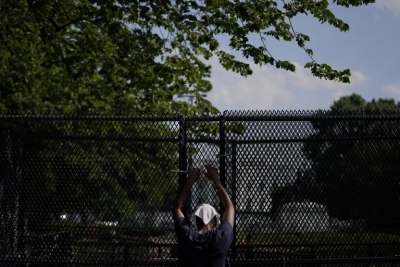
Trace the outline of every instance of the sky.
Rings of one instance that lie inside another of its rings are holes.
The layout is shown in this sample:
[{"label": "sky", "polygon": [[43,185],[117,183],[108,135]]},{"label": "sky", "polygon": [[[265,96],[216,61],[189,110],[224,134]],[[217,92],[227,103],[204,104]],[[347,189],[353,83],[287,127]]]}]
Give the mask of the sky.
[{"label": "sky", "polygon": [[[377,0],[375,4],[366,6],[346,8],[333,5],[332,10],[335,15],[350,25],[350,31],[342,32],[328,24],[321,24],[314,18],[307,16],[297,18],[292,21],[295,30],[310,35],[311,41],[306,45],[314,51],[314,59],[319,63],[326,63],[337,70],[350,69],[352,73],[351,84],[329,81],[312,76],[309,70],[303,67],[310,59],[305,52],[292,43],[281,41],[269,40],[267,44],[269,50],[275,58],[291,61],[296,65],[296,73],[289,72],[270,66],[261,66],[250,63],[254,73],[246,78],[224,69],[215,57],[210,61],[213,68],[211,79],[213,90],[206,96],[220,112],[230,110],[329,110],[333,102],[344,96],[356,93],[368,101],[381,98],[392,98],[400,102],[400,0]],[[230,47],[222,47],[228,51]]]}]

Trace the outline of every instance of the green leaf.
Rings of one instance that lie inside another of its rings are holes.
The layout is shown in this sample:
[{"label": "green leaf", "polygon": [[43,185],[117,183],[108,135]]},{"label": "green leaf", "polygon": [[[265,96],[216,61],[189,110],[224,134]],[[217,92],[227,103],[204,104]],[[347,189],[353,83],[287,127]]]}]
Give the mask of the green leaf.
[{"label": "green leaf", "polygon": [[[210,80],[211,70],[208,60],[215,54],[224,68],[245,76],[252,74],[251,63],[262,65],[270,64],[287,71],[295,71],[295,65],[288,59],[275,58],[269,47],[271,41],[295,42],[299,47],[299,52],[314,57],[313,50],[305,47],[310,39],[309,34],[296,32],[295,17],[302,14],[311,14],[321,23],[327,23],[343,31],[348,31],[349,25],[334,16],[329,0],[313,1],[309,0],[289,1],[282,6],[278,0],[255,1],[212,0],[206,1],[138,1],[134,0],[114,1],[0,1],[0,86],[2,90],[0,106],[4,108],[40,109],[45,108],[63,109],[104,110],[121,109],[144,112],[174,111],[189,112],[183,105],[175,105],[172,100],[176,93],[185,93],[195,90],[202,93],[210,91],[212,87]],[[350,71],[336,71],[326,64],[319,64],[313,57],[307,65],[314,76],[348,83]],[[371,4],[373,0],[335,0],[334,4],[350,7]],[[224,39],[230,40],[230,47],[243,55],[244,60],[238,58],[219,43]],[[209,104],[208,108],[197,106],[194,110],[216,112]]]}]

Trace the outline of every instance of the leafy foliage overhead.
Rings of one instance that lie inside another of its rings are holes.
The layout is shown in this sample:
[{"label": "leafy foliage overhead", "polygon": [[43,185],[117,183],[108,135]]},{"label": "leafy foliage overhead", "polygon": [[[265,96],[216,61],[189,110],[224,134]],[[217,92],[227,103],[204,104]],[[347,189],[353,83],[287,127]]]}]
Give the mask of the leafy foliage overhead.
[{"label": "leafy foliage overhead", "polygon": [[[366,5],[375,0],[335,0],[331,3],[326,0],[247,0],[205,1],[175,0],[72,0],[56,1],[34,0],[15,0],[0,2],[0,81],[1,95],[0,108],[65,108],[107,110],[116,108],[143,111],[168,111],[172,108],[184,112],[196,111],[201,113],[218,112],[204,97],[204,93],[209,92],[212,87],[209,79],[212,68],[204,62],[213,56],[217,57],[224,68],[246,76],[253,73],[248,64],[220,47],[220,36],[228,37],[230,48],[242,53],[243,57],[261,65],[268,64],[290,71],[295,71],[295,66],[289,60],[276,58],[269,52],[266,42],[267,38],[294,42],[310,56],[310,61],[304,65],[317,77],[349,83],[350,70],[337,71],[326,64],[317,63],[313,58],[313,51],[306,46],[310,36],[296,31],[291,19],[301,14],[313,16],[321,23],[327,23],[345,32],[350,27],[329,10],[332,4],[346,7]],[[195,95],[196,103],[194,107],[183,101],[176,101],[173,96]],[[257,47],[254,41],[254,36],[258,37],[262,45]]]}]

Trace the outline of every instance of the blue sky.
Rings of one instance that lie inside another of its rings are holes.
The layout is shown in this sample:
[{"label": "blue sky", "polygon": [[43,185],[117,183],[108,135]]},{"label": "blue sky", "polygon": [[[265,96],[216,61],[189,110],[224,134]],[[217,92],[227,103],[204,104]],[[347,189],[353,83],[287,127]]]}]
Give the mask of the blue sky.
[{"label": "blue sky", "polygon": [[352,72],[351,84],[344,84],[337,82],[322,80],[311,75],[308,69],[303,68],[304,64],[310,60],[305,53],[297,47],[295,43],[289,43],[270,40],[267,45],[273,56],[282,60],[288,60],[296,64],[298,70],[294,73],[278,69],[272,66],[261,66],[252,64],[254,73],[246,78],[232,72],[224,70],[219,64],[215,57],[211,61],[213,68],[211,80],[213,84],[213,89],[207,97],[221,112],[227,110],[328,110],[335,100],[343,96],[355,93],[359,94],[368,101],[380,98],[393,98],[400,102],[400,0],[377,0],[375,4],[360,7],[348,8],[337,7],[331,8],[336,16],[350,25],[350,32],[341,32],[328,24],[321,25],[315,18],[305,16],[296,18],[293,22],[296,31],[302,32],[310,36],[312,40],[306,45],[314,51],[314,57],[318,63],[326,63],[338,70],[350,68]]}]

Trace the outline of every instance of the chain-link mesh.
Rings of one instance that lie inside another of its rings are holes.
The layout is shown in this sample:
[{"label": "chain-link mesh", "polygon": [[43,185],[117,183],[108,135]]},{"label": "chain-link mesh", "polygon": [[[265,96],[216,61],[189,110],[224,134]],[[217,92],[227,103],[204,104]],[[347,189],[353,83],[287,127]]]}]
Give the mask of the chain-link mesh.
[{"label": "chain-link mesh", "polygon": [[[400,115],[393,113],[354,113],[336,114],[328,112],[231,112],[212,117],[76,115],[5,115],[0,115],[0,165],[1,169],[0,190],[0,259],[2,265],[13,266],[24,264],[31,266],[51,265],[78,266],[176,266],[179,255],[171,211],[174,199],[185,182],[187,168],[203,168],[204,164],[211,164],[219,169],[220,178],[231,196],[236,208],[234,233],[235,238],[229,253],[230,266],[400,266],[400,252]],[[196,183],[187,202],[186,213],[187,219],[198,204],[207,202],[223,212],[214,188],[204,177]]]}]

